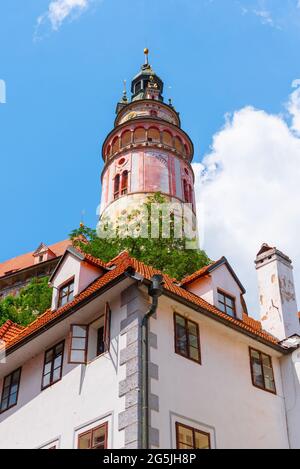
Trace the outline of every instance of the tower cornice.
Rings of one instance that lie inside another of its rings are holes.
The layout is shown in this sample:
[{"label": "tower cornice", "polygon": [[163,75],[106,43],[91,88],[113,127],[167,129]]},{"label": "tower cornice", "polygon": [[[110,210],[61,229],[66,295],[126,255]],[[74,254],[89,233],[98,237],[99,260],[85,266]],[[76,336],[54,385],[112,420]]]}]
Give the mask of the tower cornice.
[{"label": "tower cornice", "polygon": [[[114,123],[115,128],[119,125],[118,123],[125,113],[136,107],[145,105],[146,106],[150,104],[154,105],[158,107],[161,107],[172,113],[174,117],[177,122],[178,127],[181,128],[181,122],[179,114],[173,107],[163,102],[151,99],[145,99],[141,100],[135,101],[130,102],[123,107],[122,108],[118,113],[116,117]],[[162,120],[164,119],[159,119]]]}]

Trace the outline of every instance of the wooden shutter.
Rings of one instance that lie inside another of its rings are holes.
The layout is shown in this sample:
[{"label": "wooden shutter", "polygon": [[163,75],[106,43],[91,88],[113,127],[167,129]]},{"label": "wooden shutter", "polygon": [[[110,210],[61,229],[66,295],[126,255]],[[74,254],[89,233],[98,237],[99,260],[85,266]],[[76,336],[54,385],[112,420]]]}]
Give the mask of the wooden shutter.
[{"label": "wooden shutter", "polygon": [[70,335],[69,356],[69,363],[86,363],[87,359],[88,334],[88,325],[71,325]]},{"label": "wooden shutter", "polygon": [[111,317],[111,311],[108,303],[106,303],[105,308],[104,328],[104,342],[105,352],[109,351],[110,345],[110,337]]}]

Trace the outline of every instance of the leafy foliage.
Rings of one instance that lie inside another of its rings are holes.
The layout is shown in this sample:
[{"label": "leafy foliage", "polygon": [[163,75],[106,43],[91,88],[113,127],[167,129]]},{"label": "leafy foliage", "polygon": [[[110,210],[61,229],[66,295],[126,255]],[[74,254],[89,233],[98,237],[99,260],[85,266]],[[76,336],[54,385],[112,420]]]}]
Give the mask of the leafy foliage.
[{"label": "leafy foliage", "polygon": [[[141,261],[158,269],[176,279],[182,279],[183,277],[192,273],[211,262],[205,252],[199,249],[187,249],[187,244],[190,240],[183,236],[179,238],[175,236],[174,221],[174,214],[171,218],[169,233],[165,235],[162,220],[162,211],[159,212],[158,231],[158,237],[150,237],[153,222],[150,209],[151,204],[165,204],[165,199],[159,192],[153,196],[148,198],[148,201],[143,206],[128,213],[127,212],[118,218],[116,224],[117,228],[113,228],[108,220],[103,220],[101,229],[103,235],[99,237],[99,231],[83,226],[73,231],[70,235],[74,245],[79,247],[82,251],[101,259],[106,262],[117,256],[120,252],[126,250],[132,256]],[[147,237],[143,237],[142,232],[142,224],[146,222],[147,230],[148,230]],[[114,237],[107,236],[102,237],[106,233],[114,232]]]},{"label": "leafy foliage", "polygon": [[51,306],[52,290],[48,285],[49,278],[47,276],[43,278],[35,278],[31,280],[29,284],[20,291],[19,295],[15,296],[8,296],[0,302],[0,326],[9,319],[18,324],[25,326],[32,322],[40,314]]}]

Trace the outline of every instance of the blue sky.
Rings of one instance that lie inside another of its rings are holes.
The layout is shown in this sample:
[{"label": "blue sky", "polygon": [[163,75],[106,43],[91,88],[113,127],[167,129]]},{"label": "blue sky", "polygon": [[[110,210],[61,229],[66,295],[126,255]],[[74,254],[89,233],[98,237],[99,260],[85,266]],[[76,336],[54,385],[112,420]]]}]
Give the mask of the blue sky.
[{"label": "blue sky", "polygon": [[[96,223],[96,208],[100,199],[101,143],[112,127],[116,103],[122,92],[122,79],[130,80],[143,62],[143,49],[146,45],[150,50],[150,61],[156,71],[165,81],[165,98],[172,97],[175,107],[181,114],[183,128],[189,133],[195,143],[195,161],[199,162],[211,152],[213,139],[224,126],[224,117],[248,106],[263,110],[267,115],[278,115],[284,113],[292,82],[300,77],[299,62],[300,38],[300,6],[298,0],[150,0],[25,0],[11,0],[0,3],[0,79],[5,80],[7,89],[7,103],[0,104],[1,210],[2,242],[0,246],[0,261],[35,248],[40,242],[51,243],[66,238],[69,232],[80,223],[81,211],[85,211],[84,222],[93,227]],[[71,9],[72,2],[78,7]]]}]

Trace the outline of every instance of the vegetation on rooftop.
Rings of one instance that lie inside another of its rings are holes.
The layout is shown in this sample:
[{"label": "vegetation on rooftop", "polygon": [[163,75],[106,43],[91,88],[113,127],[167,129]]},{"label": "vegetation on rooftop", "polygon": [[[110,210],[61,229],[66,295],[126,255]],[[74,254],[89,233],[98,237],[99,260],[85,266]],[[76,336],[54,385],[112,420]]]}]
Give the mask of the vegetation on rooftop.
[{"label": "vegetation on rooftop", "polygon": [[10,295],[4,298],[0,303],[0,326],[8,320],[11,320],[16,323],[25,326],[29,324],[36,319],[35,318],[51,306],[52,290],[48,285],[49,277],[45,277],[43,278],[33,278],[28,285],[21,289],[18,295],[14,296]]},{"label": "vegetation on rooftop", "polygon": [[[189,239],[185,236],[180,237],[176,236],[175,219],[171,213],[169,228],[163,224],[163,205],[167,200],[158,192],[139,208],[122,214],[113,227],[108,220],[103,220],[100,229],[95,230],[82,225],[71,233],[70,237],[75,247],[79,247],[82,251],[106,262],[112,259],[125,250],[133,257],[179,280],[186,276],[191,274],[211,262],[205,252],[199,249],[187,249],[188,244],[195,241],[195,239]],[[0,326],[8,320],[24,326],[29,325],[33,320],[51,306],[52,290],[48,285],[49,277],[32,279],[28,285],[20,290],[18,295],[5,297],[0,303]],[[155,204],[159,207],[156,219],[151,218],[151,204]],[[151,236],[152,231],[156,226],[156,237]],[[147,233],[143,232],[145,225]],[[114,233],[113,237],[108,235]]]},{"label": "vegetation on rooftop", "polygon": [[[163,225],[163,215],[160,209],[158,213],[157,232],[157,237],[150,236],[155,222],[151,217],[151,204],[161,205],[166,203],[166,199],[158,192],[153,196],[149,197],[147,202],[137,209],[122,214],[116,221],[117,228],[113,227],[109,220],[103,220],[101,228],[102,234],[99,238],[99,231],[83,226],[73,231],[70,236],[75,247],[79,247],[82,251],[106,262],[112,259],[125,250],[133,257],[179,280],[186,276],[211,263],[205,252],[199,249],[187,249],[188,243],[196,241],[185,236],[179,238],[175,236],[176,232],[174,221],[174,215],[170,217],[169,230]],[[148,237],[143,237],[142,226],[146,226],[148,231]],[[114,237],[106,236],[113,231]]]}]

